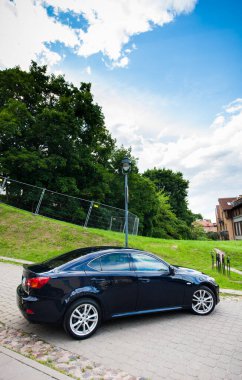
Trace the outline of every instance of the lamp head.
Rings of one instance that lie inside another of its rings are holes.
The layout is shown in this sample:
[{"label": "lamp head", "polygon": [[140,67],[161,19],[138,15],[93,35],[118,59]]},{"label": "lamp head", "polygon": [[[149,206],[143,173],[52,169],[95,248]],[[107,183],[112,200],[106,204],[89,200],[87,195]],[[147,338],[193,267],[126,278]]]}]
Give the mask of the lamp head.
[{"label": "lamp head", "polygon": [[122,161],[122,170],[123,174],[125,174],[129,172],[131,168],[131,160],[127,157],[125,157]]}]

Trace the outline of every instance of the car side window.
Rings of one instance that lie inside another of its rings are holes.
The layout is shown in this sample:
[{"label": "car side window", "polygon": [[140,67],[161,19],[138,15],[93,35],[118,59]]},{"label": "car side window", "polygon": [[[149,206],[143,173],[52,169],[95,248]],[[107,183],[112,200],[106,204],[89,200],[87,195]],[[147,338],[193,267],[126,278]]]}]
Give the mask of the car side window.
[{"label": "car side window", "polygon": [[100,260],[101,262],[101,270],[104,271],[130,271],[130,262],[129,255],[125,253],[111,253],[113,254],[108,254],[101,256]]},{"label": "car side window", "polygon": [[168,272],[168,267],[162,262],[153,257],[146,254],[138,254],[135,253],[131,255],[134,263],[135,270],[138,271],[155,271]]},{"label": "car side window", "polygon": [[66,268],[68,269],[65,270],[70,271],[82,271],[84,270],[84,266],[83,263],[76,263],[78,264],[74,264]]},{"label": "car side window", "polygon": [[101,271],[101,263],[100,258],[98,258],[96,259],[91,261],[88,265],[88,266],[97,271]]}]

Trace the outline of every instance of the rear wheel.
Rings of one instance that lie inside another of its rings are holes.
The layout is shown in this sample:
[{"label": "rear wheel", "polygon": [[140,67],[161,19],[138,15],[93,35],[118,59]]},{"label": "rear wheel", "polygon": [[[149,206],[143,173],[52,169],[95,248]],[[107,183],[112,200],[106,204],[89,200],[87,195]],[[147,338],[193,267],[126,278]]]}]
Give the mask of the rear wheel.
[{"label": "rear wheel", "polygon": [[79,340],[88,338],[95,333],[100,324],[101,318],[101,311],[99,306],[94,300],[90,299],[80,299],[73,303],[67,311],[64,320],[64,327],[67,333],[74,338]]},{"label": "rear wheel", "polygon": [[216,303],[215,296],[212,290],[205,286],[202,286],[198,288],[200,289],[195,290],[192,297],[192,311],[194,314],[201,315],[206,315],[210,314],[213,310],[215,306]]}]

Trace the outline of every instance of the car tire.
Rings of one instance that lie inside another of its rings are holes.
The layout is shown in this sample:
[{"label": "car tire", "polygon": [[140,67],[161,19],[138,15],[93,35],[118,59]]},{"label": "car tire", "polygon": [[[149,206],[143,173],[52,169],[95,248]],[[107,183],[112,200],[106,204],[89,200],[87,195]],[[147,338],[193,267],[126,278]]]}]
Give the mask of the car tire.
[{"label": "car tire", "polygon": [[192,313],[197,315],[204,316],[209,315],[214,309],[216,304],[216,300],[214,292],[209,288],[205,286],[200,286],[200,287],[196,289],[193,293],[192,298],[192,304],[191,309]]},{"label": "car tire", "polygon": [[100,307],[93,299],[83,298],[76,301],[69,307],[65,315],[63,323],[65,331],[73,338],[79,340],[87,339],[88,338],[95,333],[99,326],[101,322],[101,311]]}]

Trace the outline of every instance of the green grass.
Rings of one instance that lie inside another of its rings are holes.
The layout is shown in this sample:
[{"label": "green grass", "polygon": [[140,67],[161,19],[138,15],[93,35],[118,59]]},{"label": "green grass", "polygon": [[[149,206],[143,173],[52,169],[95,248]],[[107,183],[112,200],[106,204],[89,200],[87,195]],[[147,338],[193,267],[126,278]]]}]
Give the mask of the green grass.
[{"label": "green grass", "polygon": [[[17,258],[36,262],[41,261],[72,249],[80,247],[100,245],[117,245],[122,246],[124,242],[124,234],[95,229],[84,229],[83,227],[70,224],[39,216],[35,216],[30,213],[8,206],[4,204],[0,204],[0,255],[13,258]],[[211,260],[210,253],[213,248],[219,248],[231,256],[231,266],[242,271],[242,241],[201,241],[169,240],[159,239],[137,236],[130,236],[129,241],[129,246],[149,251],[154,253],[160,256],[172,264],[186,266],[200,270],[216,278],[222,288],[238,289],[242,290],[242,276],[231,272],[230,278],[220,274],[211,269]]]}]

